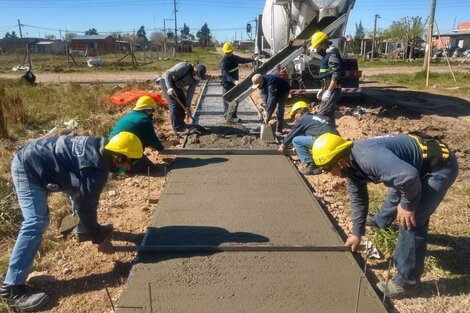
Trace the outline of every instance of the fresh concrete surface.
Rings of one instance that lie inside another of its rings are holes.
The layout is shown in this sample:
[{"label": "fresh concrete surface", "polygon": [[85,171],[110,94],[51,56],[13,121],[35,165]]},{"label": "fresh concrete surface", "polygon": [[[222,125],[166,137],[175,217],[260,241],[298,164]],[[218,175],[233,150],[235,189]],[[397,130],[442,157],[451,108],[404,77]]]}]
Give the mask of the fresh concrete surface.
[{"label": "fresh concrete surface", "polygon": [[[356,312],[357,293],[360,279],[361,286],[357,312],[386,312],[380,301],[349,252],[226,252],[217,254],[184,253],[141,254],[133,267],[126,287],[119,302],[117,312],[326,312],[331,313]],[[266,155],[258,156],[234,155],[212,156],[196,155],[176,158],[175,168],[171,172],[144,240],[143,245],[168,244],[215,244],[246,243],[342,245],[342,241],[293,165],[285,156]]]}]

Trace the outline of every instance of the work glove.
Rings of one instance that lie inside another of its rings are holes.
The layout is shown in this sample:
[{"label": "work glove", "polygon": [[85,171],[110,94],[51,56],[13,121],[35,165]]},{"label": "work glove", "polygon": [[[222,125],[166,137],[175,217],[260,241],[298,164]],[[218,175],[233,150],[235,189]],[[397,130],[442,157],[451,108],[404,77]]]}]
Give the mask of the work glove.
[{"label": "work glove", "polygon": [[173,88],[168,88],[167,90],[167,94],[170,96],[174,97],[176,96],[176,92],[175,91]]},{"label": "work glove", "polygon": [[236,79],[234,82],[235,85],[238,85],[239,83],[238,79],[237,81]]},{"label": "work glove", "polygon": [[324,89],[320,89],[317,93],[316,97],[317,97],[318,100],[321,100],[322,98],[322,96],[325,90]]},{"label": "work glove", "polygon": [[332,92],[331,94],[331,91],[327,90],[325,90],[322,95],[321,100],[323,102],[325,102],[329,100],[331,96]]}]

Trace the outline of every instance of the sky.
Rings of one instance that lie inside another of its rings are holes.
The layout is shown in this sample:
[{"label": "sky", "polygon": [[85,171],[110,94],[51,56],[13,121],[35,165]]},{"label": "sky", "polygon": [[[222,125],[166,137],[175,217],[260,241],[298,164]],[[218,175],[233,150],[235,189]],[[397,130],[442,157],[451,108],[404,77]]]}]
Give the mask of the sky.
[{"label": "sky", "polygon": [[[107,34],[117,32],[132,33],[144,25],[148,38],[152,32],[161,30],[165,25],[174,29],[174,0],[15,0],[0,0],[0,38],[4,37],[5,33],[15,31],[19,37],[18,18],[22,26],[23,37],[43,37],[53,34],[57,39],[67,31],[82,34],[89,29],[94,28],[101,34]],[[254,26],[254,19],[262,12],[265,0],[175,0],[177,11],[176,17],[178,30],[185,24],[190,27],[190,33],[195,34],[206,22],[213,36],[219,41],[240,39],[247,40],[246,25],[249,21]],[[425,22],[429,15],[432,0],[357,0],[349,18],[346,33],[354,36],[356,23],[361,22],[367,33],[374,30],[374,16],[378,13],[377,29],[385,29],[393,22],[405,17],[421,16]],[[435,19],[442,34],[456,28],[459,22],[470,21],[470,0],[437,0]]]}]

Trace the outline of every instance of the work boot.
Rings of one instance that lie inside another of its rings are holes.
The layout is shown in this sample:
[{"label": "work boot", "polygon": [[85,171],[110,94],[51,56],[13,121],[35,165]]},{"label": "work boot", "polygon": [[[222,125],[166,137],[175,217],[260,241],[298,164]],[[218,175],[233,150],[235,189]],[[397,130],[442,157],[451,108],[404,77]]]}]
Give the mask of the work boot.
[{"label": "work boot", "polygon": [[299,170],[300,173],[304,175],[317,175],[322,173],[321,169],[317,167],[312,163],[307,163],[305,167],[300,169]]},{"label": "work boot", "polygon": [[0,288],[0,299],[6,301],[9,306],[13,308],[22,312],[33,312],[39,310],[49,303],[50,297],[46,293],[42,292],[34,292],[30,286],[24,285],[14,285],[2,284]]},{"label": "work boot", "polygon": [[376,223],[373,217],[374,216],[368,215],[366,218],[366,222],[365,226],[372,227],[374,229],[378,229],[380,228]]},{"label": "work boot", "polygon": [[[77,241],[80,242],[90,241],[92,240],[90,235],[86,232],[77,232],[76,230],[75,234]],[[103,236],[108,236],[113,230],[113,225],[109,223],[104,223],[106,224],[100,224],[100,231],[105,235]]]},{"label": "work boot", "polygon": [[402,286],[397,283],[394,279],[390,279],[387,286],[387,283],[383,281],[378,283],[377,284],[378,289],[389,298],[394,299],[398,299],[406,297],[414,297],[418,296],[421,292],[421,288],[420,284],[414,285],[406,285]]}]

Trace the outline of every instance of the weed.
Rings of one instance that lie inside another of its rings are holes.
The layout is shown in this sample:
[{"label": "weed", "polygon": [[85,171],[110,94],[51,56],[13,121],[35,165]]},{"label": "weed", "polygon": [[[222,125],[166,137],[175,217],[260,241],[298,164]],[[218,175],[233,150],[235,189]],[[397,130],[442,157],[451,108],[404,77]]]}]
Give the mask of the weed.
[{"label": "weed", "polygon": [[377,248],[382,253],[386,256],[392,255],[397,243],[398,239],[398,231],[390,227],[389,228],[385,228],[377,230],[375,234],[372,238],[372,242]]},{"label": "weed", "polygon": [[436,276],[441,278],[445,278],[450,276],[451,274],[450,272],[445,270],[439,260],[439,259],[433,256],[428,256],[425,258],[425,262],[424,267],[425,265],[424,271],[428,273],[431,273]]}]

